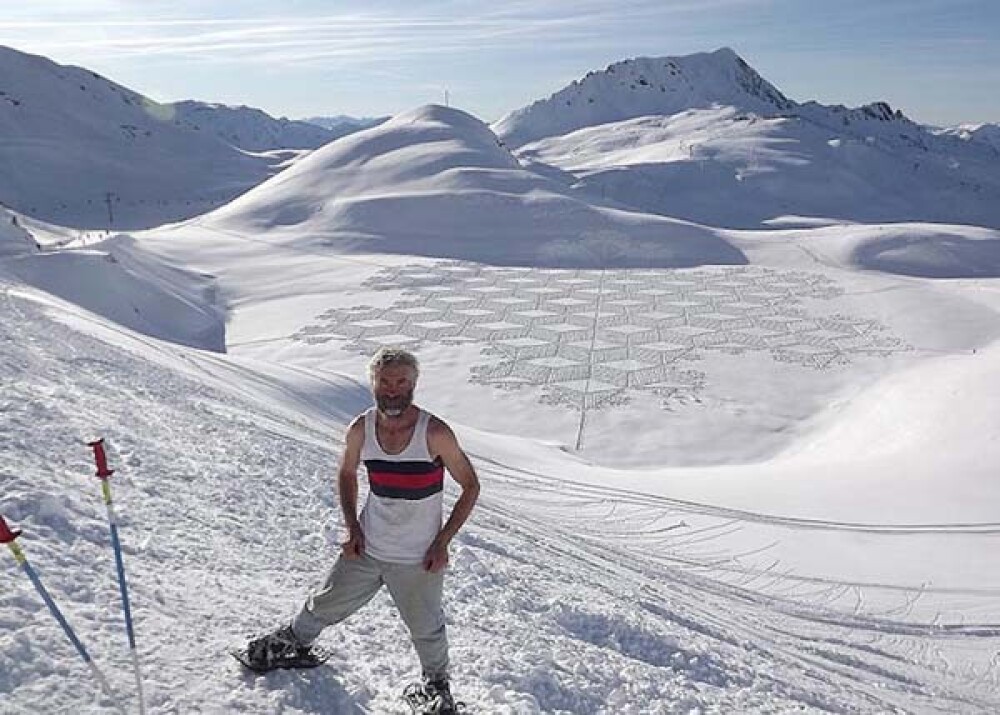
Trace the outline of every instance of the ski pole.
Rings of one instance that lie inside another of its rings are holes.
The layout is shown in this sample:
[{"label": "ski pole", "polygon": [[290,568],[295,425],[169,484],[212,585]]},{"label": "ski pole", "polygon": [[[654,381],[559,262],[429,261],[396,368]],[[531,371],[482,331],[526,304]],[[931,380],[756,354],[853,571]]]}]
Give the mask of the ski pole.
[{"label": "ski pole", "polygon": [[136,682],[140,715],[145,715],[145,708],[143,688],[139,660],[135,640],[133,624],[116,518],[113,504],[109,478],[115,472],[108,468],[103,438],[87,444],[93,449],[97,471],[96,476],[102,481],[102,494],[107,507],[111,539],[116,562],[117,575],[123,607],[127,636]]},{"label": "ski pole", "polygon": [[41,581],[16,542],[17,538],[22,534],[21,530],[11,530],[1,515],[0,518],[0,543],[6,544],[17,562],[27,575],[50,611],[97,681],[105,695],[110,698],[118,712],[125,715],[125,711],[119,702],[104,674],[93,661],[85,648]]}]

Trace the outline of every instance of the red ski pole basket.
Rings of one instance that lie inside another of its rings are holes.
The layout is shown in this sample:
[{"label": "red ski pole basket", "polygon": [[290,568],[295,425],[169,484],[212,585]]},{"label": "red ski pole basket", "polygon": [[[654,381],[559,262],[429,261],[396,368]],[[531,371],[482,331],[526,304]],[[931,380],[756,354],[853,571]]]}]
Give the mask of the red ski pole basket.
[{"label": "red ski pole basket", "polygon": [[11,543],[22,533],[21,530],[11,530],[1,515],[0,518],[0,543]]}]

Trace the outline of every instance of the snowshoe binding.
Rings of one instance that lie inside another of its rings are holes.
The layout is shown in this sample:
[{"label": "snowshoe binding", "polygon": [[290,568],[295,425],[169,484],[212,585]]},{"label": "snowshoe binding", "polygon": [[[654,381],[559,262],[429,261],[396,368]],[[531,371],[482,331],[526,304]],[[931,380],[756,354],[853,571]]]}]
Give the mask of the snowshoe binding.
[{"label": "snowshoe binding", "polygon": [[332,653],[320,647],[303,645],[296,638],[290,626],[286,626],[275,631],[252,639],[245,648],[234,649],[229,652],[246,668],[256,673],[264,673],[277,669],[314,668],[320,666],[328,660]]},{"label": "snowshoe binding", "polygon": [[463,715],[467,713],[464,703],[454,701],[448,680],[444,679],[429,679],[425,678],[420,682],[411,684],[404,689],[403,698],[410,707],[414,715]]}]

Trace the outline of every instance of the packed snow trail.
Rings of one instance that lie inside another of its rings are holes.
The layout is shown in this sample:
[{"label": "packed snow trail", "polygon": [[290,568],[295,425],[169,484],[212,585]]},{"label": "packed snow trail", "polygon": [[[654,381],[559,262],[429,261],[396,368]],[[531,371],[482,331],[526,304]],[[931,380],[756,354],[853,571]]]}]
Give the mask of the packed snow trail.
[{"label": "packed snow trail", "polygon": [[[336,552],[340,519],[331,483],[345,421],[296,418],[294,397],[274,403],[249,380],[226,386],[218,357],[142,338],[85,317],[56,319],[62,311],[14,288],[3,295],[0,359],[6,367],[0,415],[10,451],[2,477],[5,517],[25,530],[24,546],[119,693],[133,693],[104,514],[92,481],[88,439],[107,438],[125,552],[150,712],[406,713],[398,691],[416,675],[416,663],[404,628],[384,594],[358,615],[324,634],[321,642],[336,652],[327,667],[251,677],[223,655],[226,647],[289,616],[329,567]],[[961,650],[997,651],[998,626],[962,631],[907,620],[908,595],[898,595],[899,614],[875,616],[839,606],[848,584],[806,582],[780,571],[760,574],[739,571],[749,558],[722,547],[726,533],[754,528],[755,521],[717,510],[564,482],[566,474],[530,474],[498,462],[476,442],[472,454],[485,488],[474,519],[455,541],[447,589],[456,694],[476,713],[855,712],[987,712],[998,708],[998,659],[956,671],[949,654]],[[0,598],[5,627],[0,639],[0,691],[9,712],[110,712],[26,582],[5,562],[7,588]],[[344,413],[357,405],[341,403],[330,410]]]}]

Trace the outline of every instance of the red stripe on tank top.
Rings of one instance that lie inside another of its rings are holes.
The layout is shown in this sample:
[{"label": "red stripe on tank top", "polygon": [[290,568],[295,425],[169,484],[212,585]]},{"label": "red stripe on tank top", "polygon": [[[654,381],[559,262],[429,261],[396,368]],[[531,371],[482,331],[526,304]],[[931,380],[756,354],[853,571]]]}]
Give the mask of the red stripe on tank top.
[{"label": "red stripe on tank top", "polygon": [[379,486],[421,489],[443,482],[444,471],[442,467],[437,467],[432,471],[425,474],[406,474],[369,470],[368,475],[369,481]]}]

